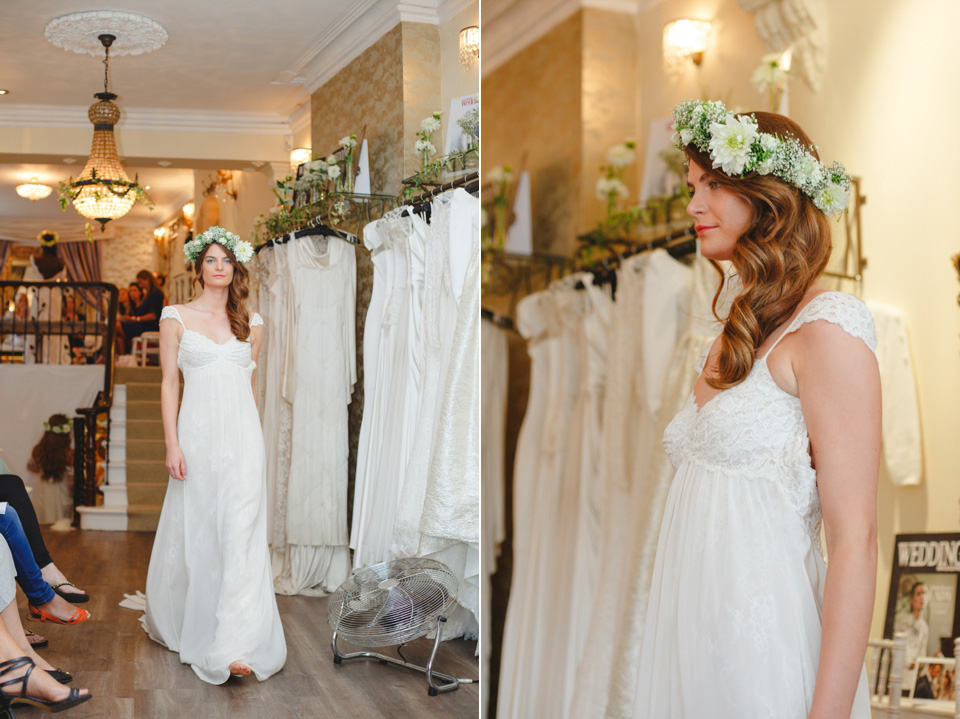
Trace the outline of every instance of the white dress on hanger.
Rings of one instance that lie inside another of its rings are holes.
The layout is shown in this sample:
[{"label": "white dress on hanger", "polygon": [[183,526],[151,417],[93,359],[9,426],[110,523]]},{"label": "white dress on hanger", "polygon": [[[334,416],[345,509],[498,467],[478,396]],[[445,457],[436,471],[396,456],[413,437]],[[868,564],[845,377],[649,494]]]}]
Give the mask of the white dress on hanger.
[{"label": "white dress on hanger", "polygon": [[[229,665],[236,660],[248,665],[261,682],[281,669],[286,659],[286,644],[273,590],[266,532],[264,441],[251,387],[251,375],[254,369],[249,342],[232,339],[222,344],[184,327],[179,344],[178,365],[185,379],[177,430],[186,465],[186,480],[170,479],[150,559],[146,587],[146,611],[141,620],[150,638],[177,653],[203,681],[220,685],[230,677]],[[160,319],[183,322],[174,306],[164,307]],[[263,323],[255,313],[250,326]]]},{"label": "white dress on hanger", "polygon": [[[766,717],[806,719],[812,701],[820,650],[822,603],[826,569],[820,544],[821,517],[815,470],[810,467],[809,440],[799,399],[783,391],[771,377],[765,358],[782,338],[808,322],[828,321],[875,350],[876,336],[869,310],[856,298],[836,292],[824,292],[808,303],[741,383],[715,396],[699,409],[692,391],[684,407],[667,428],[663,440],[676,471],[663,517],[641,651],[633,716],[666,719]],[[869,719],[871,710],[863,671],[851,717]],[[697,365],[702,372],[704,355]]]},{"label": "white dress on hanger", "polygon": [[[428,467],[418,528],[419,542],[416,555],[441,561],[451,569],[459,580],[458,609],[450,613],[444,629],[444,637],[479,637],[480,599],[479,593],[480,557],[480,344],[480,303],[479,201],[461,188],[434,200],[433,220],[444,242],[450,243],[450,256],[466,257],[470,263],[450,263],[455,273],[461,267],[465,274],[452,276],[460,299],[455,325],[449,333],[450,350],[442,372],[445,378],[440,390],[432,456]],[[440,325],[441,334],[448,332]]]},{"label": "white dress on hanger", "polygon": [[[361,486],[360,502],[354,504],[354,525],[357,530],[351,541],[355,545],[354,568],[364,567],[391,559],[390,546],[415,434],[423,379],[424,348],[422,320],[426,225],[421,217],[412,213],[403,217],[405,206],[389,213],[377,222],[377,231],[382,233],[384,249],[375,256],[385,262],[384,276],[393,279],[385,298],[380,334],[376,380],[365,374],[368,389],[374,382],[374,390],[365,392],[365,402],[376,402],[370,414],[364,413],[367,447],[364,456],[363,474],[354,487]],[[358,446],[358,477],[360,467]]]},{"label": "white dress on hanger", "polygon": [[[660,440],[655,437],[664,377],[687,318],[692,270],[662,249],[627,257],[618,273],[616,301],[612,304],[607,359],[607,386],[603,409],[601,473],[595,489],[603,498],[600,522],[602,529],[597,566],[601,577],[629,577],[633,542],[656,491],[648,476],[651,457]],[[613,651],[588,650],[580,655],[570,716],[579,719],[598,719],[607,716],[611,676],[615,664]],[[616,647],[628,617],[635,610],[627,591],[627,581],[598,592],[588,618],[588,639],[592,646]],[[635,672],[629,683],[633,691]]]},{"label": "white dress on hanger", "polygon": [[537,664],[541,655],[541,644],[547,630],[543,610],[554,568],[545,566],[550,555],[545,532],[554,525],[557,482],[542,469],[542,451],[552,389],[552,373],[553,347],[560,341],[553,293],[542,291],[521,298],[516,310],[518,332],[526,339],[531,365],[530,386],[526,410],[518,437],[514,468],[513,505],[513,539],[514,565],[504,629],[498,690],[497,719],[521,719],[536,716],[537,698],[535,690],[539,676]]},{"label": "white dress on hanger", "polygon": [[495,573],[501,544],[505,537],[505,444],[508,379],[508,341],[506,332],[487,320],[482,320],[480,328],[481,350],[481,455],[480,459],[482,522],[482,575],[481,593],[480,666],[481,716],[486,718],[489,699],[489,663],[491,651],[491,576]]},{"label": "white dress on hanger", "polygon": [[292,404],[291,458],[287,491],[286,546],[273,545],[274,583],[277,593],[319,596],[334,591],[350,574],[346,513],[347,509],[348,407],[356,377],[355,331],[356,263],[354,246],[336,238],[304,237],[287,242],[287,257],[293,292],[287,312],[292,321],[285,371],[284,395]]}]

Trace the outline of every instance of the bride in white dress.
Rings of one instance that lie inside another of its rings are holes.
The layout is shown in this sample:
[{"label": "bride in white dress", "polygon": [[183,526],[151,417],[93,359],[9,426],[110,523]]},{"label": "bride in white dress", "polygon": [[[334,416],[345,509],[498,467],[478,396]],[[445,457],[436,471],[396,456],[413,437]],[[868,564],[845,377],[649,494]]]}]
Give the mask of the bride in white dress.
[{"label": "bride in white dress", "polygon": [[[245,676],[254,673],[261,682],[281,669],[286,659],[286,644],[274,594],[266,530],[266,490],[264,441],[254,397],[254,372],[263,334],[263,319],[246,311],[247,271],[242,265],[253,255],[250,244],[215,226],[185,246],[186,257],[194,263],[201,294],[187,304],[164,308],[160,324],[160,349],[162,373],[161,408],[166,444],[166,463],[170,479],[149,564],[144,625],[151,638],[178,653],[202,680],[221,685],[231,674]],[[179,367],[184,377],[184,390],[178,419]]]},{"label": "bride in white dress", "polygon": [[[719,103],[687,102],[674,110],[679,143],[689,159],[688,180],[693,196],[687,210],[695,219],[704,257],[731,261],[742,284],[719,336],[700,363],[701,374],[686,404],[664,432],[664,443],[676,470],[664,511],[642,643],[633,716],[637,719],[812,719],[871,716],[863,664],[873,609],[877,560],[877,484],[880,450],[880,388],[872,317],[860,299],[824,289],[817,280],[830,257],[830,217],[847,207],[850,179],[841,166],[820,164],[810,139],[790,119],[767,113],[735,117]],[[829,552],[829,570],[820,547],[821,518]]]}]

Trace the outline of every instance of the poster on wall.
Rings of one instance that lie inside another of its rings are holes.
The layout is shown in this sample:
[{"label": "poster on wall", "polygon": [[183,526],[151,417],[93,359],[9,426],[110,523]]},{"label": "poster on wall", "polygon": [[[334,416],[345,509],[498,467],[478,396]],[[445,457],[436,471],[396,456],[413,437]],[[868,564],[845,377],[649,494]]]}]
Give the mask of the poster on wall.
[{"label": "poster on wall", "polygon": [[[445,136],[444,154],[448,155],[452,152],[460,152],[474,147],[480,136],[466,133],[461,125],[471,123],[457,123],[472,113],[479,114],[479,100],[477,95],[473,94],[451,100]],[[476,122],[470,126],[479,127]]]},{"label": "poster on wall", "polygon": [[960,533],[934,533],[930,534],[900,534],[896,536],[893,557],[893,563],[884,631],[884,638],[892,638],[895,631],[906,634],[904,688],[912,688],[917,680],[920,657],[954,657],[953,638],[960,635],[960,593],[957,586],[960,581]]}]

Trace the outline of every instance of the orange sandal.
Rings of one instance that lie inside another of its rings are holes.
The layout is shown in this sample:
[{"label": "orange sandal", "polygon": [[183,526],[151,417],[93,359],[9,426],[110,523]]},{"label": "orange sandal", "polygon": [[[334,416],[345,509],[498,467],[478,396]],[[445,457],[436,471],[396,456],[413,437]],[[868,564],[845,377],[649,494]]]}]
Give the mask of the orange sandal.
[{"label": "orange sandal", "polygon": [[64,625],[72,625],[81,623],[89,619],[90,615],[88,611],[78,607],[69,620],[62,620],[53,616],[53,615],[32,605],[28,605],[29,610],[28,615],[28,619],[35,621],[47,621]]}]

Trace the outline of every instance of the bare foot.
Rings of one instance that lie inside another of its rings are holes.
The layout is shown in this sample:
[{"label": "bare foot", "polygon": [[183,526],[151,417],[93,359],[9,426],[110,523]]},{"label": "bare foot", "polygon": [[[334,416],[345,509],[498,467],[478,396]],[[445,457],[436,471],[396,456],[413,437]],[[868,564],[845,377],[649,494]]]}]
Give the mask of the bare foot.
[{"label": "bare foot", "polygon": [[[34,697],[56,702],[63,701],[69,696],[70,690],[67,686],[61,684],[44,671],[39,671],[35,669],[31,673],[27,681],[27,694]],[[2,679],[6,682],[17,679],[23,676],[29,668],[29,664],[5,672]],[[10,684],[4,689],[0,690],[10,695],[19,694],[23,683]],[[78,690],[81,696],[89,694],[88,689]]]},{"label": "bare foot", "polygon": [[41,569],[41,574],[44,581],[52,587],[59,585],[63,585],[57,589],[64,594],[84,594],[86,593],[69,584],[68,580],[65,576],[56,566],[52,561]]},{"label": "bare foot", "polygon": [[77,611],[84,611],[69,603],[59,595],[55,595],[51,602],[41,605],[37,605],[38,608],[65,622],[70,621]]},{"label": "bare foot", "polygon": [[24,655],[33,660],[36,666],[41,669],[48,670],[52,670],[55,668],[39,655],[35,651],[30,644],[28,639],[25,634],[22,639],[18,636],[14,636],[14,639]]},{"label": "bare foot", "polygon": [[249,676],[253,671],[246,665],[238,661],[235,661],[229,665],[229,670],[232,675]]}]

